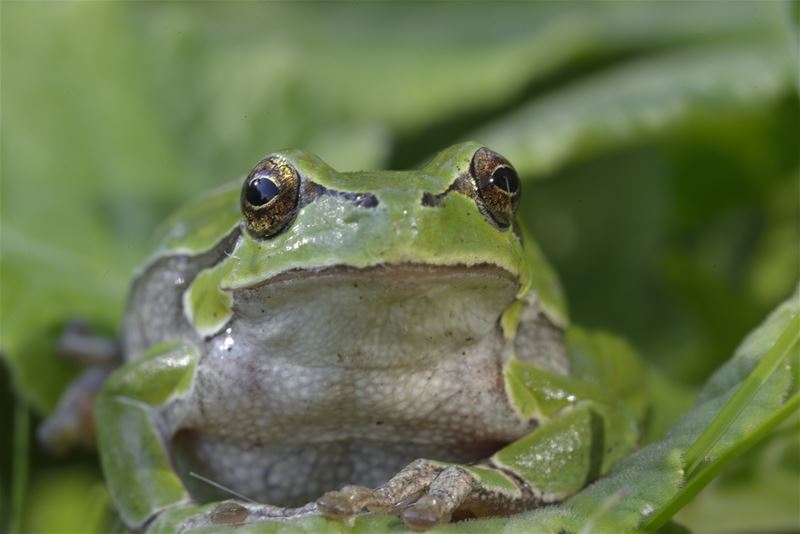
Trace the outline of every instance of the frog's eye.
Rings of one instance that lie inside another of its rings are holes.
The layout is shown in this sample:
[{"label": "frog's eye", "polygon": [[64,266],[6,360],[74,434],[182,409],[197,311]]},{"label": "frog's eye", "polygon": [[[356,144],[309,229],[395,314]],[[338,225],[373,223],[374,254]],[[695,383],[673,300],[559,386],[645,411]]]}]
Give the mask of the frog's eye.
[{"label": "frog's eye", "polygon": [[498,154],[485,148],[480,148],[475,152],[470,165],[470,173],[473,179],[478,195],[478,203],[484,213],[489,215],[496,224],[502,228],[506,228],[511,225],[521,196],[521,183],[515,170],[507,160]]},{"label": "frog's eye", "polygon": [[286,161],[279,157],[270,157],[259,162],[246,178],[241,194],[241,205],[247,229],[252,236],[260,238],[271,237],[280,232],[293,218],[297,210],[300,187],[300,180],[297,171]]}]

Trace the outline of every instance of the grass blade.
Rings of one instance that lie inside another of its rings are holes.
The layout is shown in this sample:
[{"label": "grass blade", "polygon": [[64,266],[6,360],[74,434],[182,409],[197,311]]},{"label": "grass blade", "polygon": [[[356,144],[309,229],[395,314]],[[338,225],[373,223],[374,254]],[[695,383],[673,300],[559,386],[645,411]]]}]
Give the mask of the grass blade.
[{"label": "grass blade", "polygon": [[17,534],[22,532],[21,526],[22,514],[27,486],[29,455],[29,442],[30,414],[28,408],[24,402],[18,400],[15,404],[14,421],[11,496],[9,514],[8,533]]},{"label": "grass blade", "polygon": [[796,393],[761,425],[733,447],[723,453],[711,463],[704,464],[687,482],[675,496],[654,514],[650,516],[642,526],[643,531],[654,532],[662,526],[697,495],[730,461],[744,453],[763,439],[779,424],[800,408],[800,393]]},{"label": "grass blade", "polygon": [[708,454],[760,388],[774,371],[786,358],[792,348],[800,339],[800,314],[795,314],[789,322],[779,338],[715,418],[686,452],[684,458],[686,468],[687,478],[692,478],[696,472],[700,469]]}]

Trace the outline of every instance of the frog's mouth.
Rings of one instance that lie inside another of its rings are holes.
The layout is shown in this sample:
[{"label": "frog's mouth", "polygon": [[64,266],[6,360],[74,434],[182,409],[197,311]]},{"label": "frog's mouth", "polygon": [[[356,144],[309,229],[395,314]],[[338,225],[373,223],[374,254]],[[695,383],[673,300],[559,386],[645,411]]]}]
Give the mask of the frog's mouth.
[{"label": "frog's mouth", "polygon": [[433,361],[449,355],[457,354],[498,335],[501,315],[515,299],[520,287],[517,277],[504,269],[490,264],[458,265],[397,264],[362,268],[335,266],[312,270],[287,271],[252,286],[234,291],[234,312],[254,344],[262,346],[272,355],[285,357],[303,365],[372,368],[404,366],[426,359]]},{"label": "frog's mouth", "polygon": [[356,267],[341,265],[327,266],[315,269],[291,269],[252,284],[233,290],[247,290],[287,281],[301,281],[305,279],[327,277],[340,278],[361,278],[410,279],[419,280],[433,278],[441,278],[446,279],[461,275],[476,276],[505,279],[519,288],[520,284],[518,277],[502,267],[487,263],[468,265],[464,264],[442,265],[415,263],[398,263],[364,267]]}]

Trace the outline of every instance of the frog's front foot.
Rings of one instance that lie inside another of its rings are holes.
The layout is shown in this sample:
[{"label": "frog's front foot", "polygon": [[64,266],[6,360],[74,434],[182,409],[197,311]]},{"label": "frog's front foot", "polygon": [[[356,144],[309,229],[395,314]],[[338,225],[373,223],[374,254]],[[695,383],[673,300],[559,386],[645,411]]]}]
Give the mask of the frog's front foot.
[{"label": "frog's front foot", "polygon": [[59,358],[76,363],[85,368],[81,374],[71,383],[62,395],[56,408],[39,427],[37,431],[39,441],[51,454],[62,455],[78,444],[85,449],[93,449],[95,445],[95,433],[93,413],[95,397],[108,376],[119,363],[120,358],[119,347],[115,339],[100,334],[87,323],[80,320],[73,320],[66,325],[56,340],[55,351]]},{"label": "frog's front foot", "polygon": [[433,495],[425,495],[407,508],[402,512],[401,517],[406,524],[415,530],[425,530],[443,522],[449,521],[452,515],[452,510],[448,511],[445,506],[443,500]]},{"label": "frog's front foot", "polygon": [[415,530],[426,530],[438,524],[448,522],[459,510],[469,511],[473,504],[480,502],[494,501],[499,503],[507,498],[481,484],[478,478],[466,468],[456,465],[447,465],[426,460],[417,460],[408,466],[385,484],[373,490],[358,486],[346,486],[342,490],[325,493],[317,502],[320,511],[329,517],[339,519],[365,512],[398,514],[408,526]]},{"label": "frog's front foot", "polygon": [[339,519],[354,515],[366,510],[373,511],[382,510],[385,503],[380,495],[374,490],[361,486],[351,486],[344,486],[341,490],[328,492],[321,497],[316,501],[321,511],[328,517]]}]

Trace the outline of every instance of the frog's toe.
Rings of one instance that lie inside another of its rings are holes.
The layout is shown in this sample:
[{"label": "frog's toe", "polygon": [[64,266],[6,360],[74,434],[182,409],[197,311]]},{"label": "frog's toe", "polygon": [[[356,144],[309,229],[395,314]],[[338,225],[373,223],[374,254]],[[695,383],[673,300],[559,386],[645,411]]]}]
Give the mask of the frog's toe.
[{"label": "frog's toe", "polygon": [[448,522],[455,511],[459,509],[471,495],[478,485],[477,479],[466,470],[458,466],[452,466],[441,471],[431,484],[426,494],[409,506],[401,513],[401,517],[408,526],[416,530],[426,530],[440,523]]},{"label": "frog's toe", "polygon": [[401,513],[401,517],[406,524],[411,528],[419,531],[426,530],[440,523],[447,522],[450,518],[450,514],[445,511],[445,507],[441,499],[431,495],[426,495],[418,500],[407,508]]},{"label": "frog's toe", "polygon": [[66,360],[74,362],[84,366],[115,367],[121,363],[122,358],[120,344],[116,338],[100,334],[88,322],[78,319],[74,319],[66,324],[56,341],[56,352],[58,356]]},{"label": "frog's toe", "polygon": [[38,427],[37,434],[39,441],[51,454],[62,455],[78,444],[89,451],[95,447],[95,422],[93,413],[95,398],[110,372],[109,369],[93,367],[86,370],[75,380],[71,383],[60,399],[56,410]]},{"label": "frog's toe", "polygon": [[360,486],[346,486],[341,489],[342,490],[327,492],[316,501],[319,510],[325,515],[332,518],[341,518],[361,512],[368,506],[372,504],[378,504],[378,500],[374,491],[368,488]]},{"label": "frog's toe", "polygon": [[233,500],[224,501],[216,505],[214,509],[210,513],[209,519],[212,524],[217,525],[237,525],[244,522],[248,518],[249,512],[247,508]]}]

